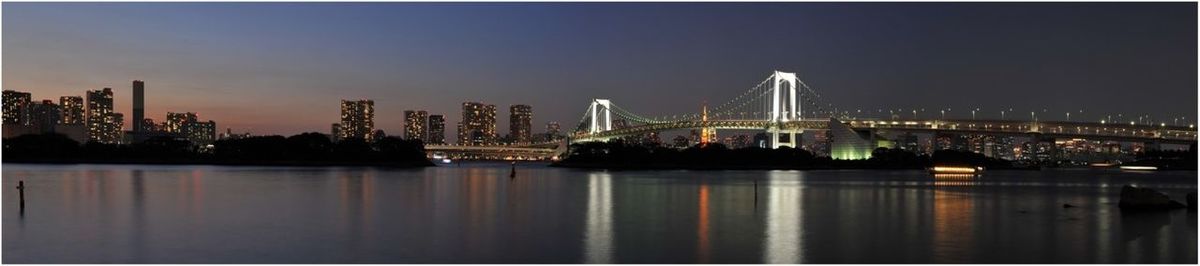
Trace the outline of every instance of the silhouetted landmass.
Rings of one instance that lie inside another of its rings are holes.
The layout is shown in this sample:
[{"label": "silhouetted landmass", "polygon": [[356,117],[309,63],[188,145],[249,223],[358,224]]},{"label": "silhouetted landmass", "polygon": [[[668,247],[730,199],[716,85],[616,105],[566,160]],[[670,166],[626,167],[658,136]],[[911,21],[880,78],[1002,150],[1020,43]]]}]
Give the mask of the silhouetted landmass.
[{"label": "silhouetted landmass", "polygon": [[1190,145],[1188,150],[1148,150],[1142,153],[1138,154],[1136,162],[1127,163],[1122,165],[1149,166],[1154,166],[1161,170],[1197,170],[1197,144],[1194,143]]},{"label": "silhouetted landmass", "polygon": [[935,152],[933,156],[919,156],[913,153],[899,149],[880,148],[873,151],[872,158],[864,160],[837,160],[827,157],[818,157],[806,150],[787,147],[776,149],[768,149],[755,147],[736,149],[728,149],[725,145],[714,143],[702,148],[698,145],[682,150],[658,146],[633,145],[618,141],[612,142],[595,142],[572,144],[567,157],[553,165],[563,167],[621,169],[841,169],[924,169],[935,164],[944,165],[981,166],[993,169],[1013,169],[1012,162],[990,158],[975,153],[946,150]]},{"label": "silhouetted landmass", "polygon": [[432,166],[426,157],[422,142],[391,137],[386,137],[372,143],[359,139],[347,139],[334,143],[320,133],[304,133],[288,137],[278,136],[263,136],[215,141],[211,149],[199,149],[187,141],[168,137],[152,138],[140,143],[121,145],[92,142],[81,144],[61,134],[24,135],[3,140],[3,161],[11,163],[117,163],[140,164],[206,164],[229,165],[350,166],[382,166],[405,167]]}]

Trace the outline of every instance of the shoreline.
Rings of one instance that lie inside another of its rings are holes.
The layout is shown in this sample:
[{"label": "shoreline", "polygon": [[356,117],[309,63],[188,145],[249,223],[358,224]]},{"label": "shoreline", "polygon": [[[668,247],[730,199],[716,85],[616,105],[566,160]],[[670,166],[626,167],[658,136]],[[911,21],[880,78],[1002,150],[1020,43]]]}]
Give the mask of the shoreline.
[{"label": "shoreline", "polygon": [[105,165],[173,165],[184,166],[193,165],[198,166],[202,165],[209,166],[275,166],[298,167],[375,167],[398,168],[412,168],[435,167],[438,166],[431,161],[395,162],[386,163],[384,162],[317,162],[295,161],[250,161],[236,162],[220,161],[198,160],[172,160],[168,161],[144,160],[5,160],[1,163],[8,164],[70,165],[94,164]]}]

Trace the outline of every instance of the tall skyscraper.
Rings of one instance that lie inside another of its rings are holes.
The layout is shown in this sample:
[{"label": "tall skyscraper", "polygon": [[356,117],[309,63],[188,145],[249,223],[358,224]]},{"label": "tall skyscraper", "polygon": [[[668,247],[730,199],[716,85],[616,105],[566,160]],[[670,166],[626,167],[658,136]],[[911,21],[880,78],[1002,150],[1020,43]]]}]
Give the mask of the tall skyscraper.
[{"label": "tall skyscraper", "polygon": [[475,102],[463,102],[463,119],[460,125],[459,136],[459,145],[490,145],[495,143],[497,138],[496,129],[496,106],[492,105]]},{"label": "tall skyscraper", "polygon": [[31,101],[31,94],[27,92],[21,92],[10,90],[4,90],[2,94],[3,100],[3,124],[8,125],[19,125],[27,124],[28,117],[28,112],[27,108]]},{"label": "tall skyscraper", "polygon": [[373,139],[372,136],[374,129],[373,117],[374,119],[373,100],[358,100],[356,101],[342,100],[341,110],[340,139],[359,138],[369,141]]},{"label": "tall skyscraper", "polygon": [[445,119],[443,115],[430,115],[428,121],[428,125],[427,138],[425,143],[430,144],[440,145],[445,144]]},{"label": "tall skyscraper", "polygon": [[121,124],[124,122],[117,119],[123,120],[123,116],[113,112],[113,92],[111,88],[105,88],[102,90],[89,91],[86,93],[87,117],[86,121],[88,134],[91,141],[110,144],[117,143],[120,139]]},{"label": "tall skyscraper", "polygon": [[428,113],[423,110],[406,110],[404,113],[405,120],[404,129],[404,139],[427,141],[428,117]]},{"label": "tall skyscraper", "polygon": [[146,131],[143,126],[144,116],[144,82],[140,80],[135,80],[132,82],[133,98],[133,110],[132,108],[133,116],[133,132],[138,133],[143,133]]},{"label": "tall skyscraper", "polygon": [[65,125],[83,125],[85,121],[84,112],[85,108],[84,107],[83,98],[79,96],[61,96],[59,103],[61,110],[60,124]]},{"label": "tall skyscraper", "polygon": [[512,105],[510,108],[510,135],[513,140],[518,143],[529,143],[532,139],[532,116],[533,114],[531,106],[527,105]]}]

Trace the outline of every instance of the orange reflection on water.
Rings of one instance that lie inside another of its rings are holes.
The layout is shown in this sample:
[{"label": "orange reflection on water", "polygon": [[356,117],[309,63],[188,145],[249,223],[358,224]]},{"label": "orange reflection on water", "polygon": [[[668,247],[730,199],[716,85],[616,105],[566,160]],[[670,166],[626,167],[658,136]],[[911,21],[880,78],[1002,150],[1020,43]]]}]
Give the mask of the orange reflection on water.
[{"label": "orange reflection on water", "polygon": [[699,188],[698,223],[698,250],[697,254],[698,256],[697,263],[707,263],[709,258],[710,243],[709,240],[709,187],[705,184],[702,183]]},{"label": "orange reflection on water", "polygon": [[969,186],[978,185],[980,176],[976,174],[934,174],[934,186]]},{"label": "orange reflection on water", "polygon": [[971,253],[973,241],[973,215],[974,207],[971,198],[966,193],[955,193],[946,191],[934,190],[934,197],[933,221],[934,229],[934,240],[933,247],[935,263],[965,263],[972,260],[967,257],[961,257]]}]

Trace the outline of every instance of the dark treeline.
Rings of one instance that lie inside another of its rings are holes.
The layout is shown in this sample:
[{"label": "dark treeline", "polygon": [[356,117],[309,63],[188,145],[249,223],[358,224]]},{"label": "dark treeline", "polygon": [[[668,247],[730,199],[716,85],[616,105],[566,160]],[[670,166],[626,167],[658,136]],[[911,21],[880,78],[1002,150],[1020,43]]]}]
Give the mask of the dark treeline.
[{"label": "dark treeline", "polygon": [[1126,164],[1126,165],[1155,166],[1160,169],[1169,170],[1196,170],[1198,165],[1197,147],[1197,143],[1192,143],[1187,150],[1148,150],[1138,154],[1136,162]]},{"label": "dark treeline", "polygon": [[427,160],[422,142],[391,137],[386,137],[374,142],[367,142],[361,139],[347,139],[335,143],[320,133],[304,133],[288,137],[278,136],[262,136],[216,141],[210,149],[196,147],[187,141],[168,137],[152,138],[140,143],[122,145],[91,142],[81,144],[60,134],[25,135],[7,139],[3,143],[3,162],[52,163],[137,163],[160,164],[217,164],[240,165],[362,165],[385,166],[424,166],[433,165]]},{"label": "dark treeline", "polygon": [[863,160],[834,160],[828,157],[819,157],[806,150],[787,147],[776,149],[768,149],[755,147],[736,149],[730,149],[719,143],[709,144],[705,147],[695,146],[680,150],[667,147],[629,144],[619,141],[612,142],[593,142],[572,144],[568,156],[555,165],[566,167],[626,169],[923,169],[935,164],[942,165],[980,166],[994,169],[1013,168],[1010,161],[988,158],[980,154],[947,150],[935,152],[933,156],[920,156],[903,150],[881,148],[874,150],[871,159]]}]

